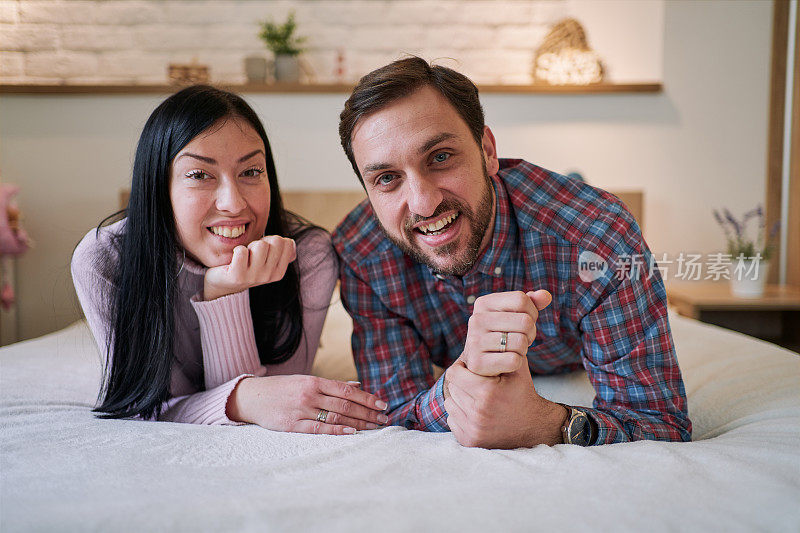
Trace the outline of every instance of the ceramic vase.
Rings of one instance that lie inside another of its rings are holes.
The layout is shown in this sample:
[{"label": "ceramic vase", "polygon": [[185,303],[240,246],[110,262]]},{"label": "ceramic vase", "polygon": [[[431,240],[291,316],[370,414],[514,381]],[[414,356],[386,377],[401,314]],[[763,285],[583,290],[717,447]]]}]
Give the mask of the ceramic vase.
[{"label": "ceramic vase", "polygon": [[267,76],[267,61],[265,57],[255,56],[245,57],[244,62],[246,77],[249,83],[265,83]]},{"label": "ceramic vase", "polygon": [[758,298],[763,296],[769,266],[768,262],[763,260],[743,259],[734,259],[731,266],[730,279],[730,286],[732,294],[737,297],[744,298]]},{"label": "ceramic vase", "polygon": [[275,56],[275,67],[274,72],[276,82],[287,83],[295,83],[299,82],[300,74],[300,70],[298,56],[292,55],[279,54]]}]

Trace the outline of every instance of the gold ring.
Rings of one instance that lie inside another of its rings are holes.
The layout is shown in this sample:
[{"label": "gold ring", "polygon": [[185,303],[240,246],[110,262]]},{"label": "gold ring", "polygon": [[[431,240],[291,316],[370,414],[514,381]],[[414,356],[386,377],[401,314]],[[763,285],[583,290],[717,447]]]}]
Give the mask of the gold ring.
[{"label": "gold ring", "polygon": [[326,422],[329,411],[322,409],[321,409],[318,414],[316,418],[317,421],[325,423]]},{"label": "gold ring", "polygon": [[506,351],[508,338],[508,332],[502,332],[500,342],[500,351],[501,353]]}]

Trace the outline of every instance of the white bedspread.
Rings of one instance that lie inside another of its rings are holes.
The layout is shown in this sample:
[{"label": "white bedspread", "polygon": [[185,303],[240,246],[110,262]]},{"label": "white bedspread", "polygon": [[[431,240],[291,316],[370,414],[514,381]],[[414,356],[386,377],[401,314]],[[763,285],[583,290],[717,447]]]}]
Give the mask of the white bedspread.
[{"label": "white bedspread", "polygon": [[[91,413],[99,376],[98,355],[82,322],[60,332],[0,350],[0,425],[2,432],[0,531],[17,531],[559,531],[677,531],[800,531],[800,356],[757,340],[678,317],[672,317],[673,332],[687,389],[695,443],[641,442],[586,448],[564,445],[505,451],[462,448],[450,434],[428,434],[394,427],[340,437],[274,433],[257,427],[211,427],[155,422],[97,420]],[[539,393],[553,400],[590,405],[593,393],[584,373],[535,379]],[[329,340],[325,352],[347,349]]]}]

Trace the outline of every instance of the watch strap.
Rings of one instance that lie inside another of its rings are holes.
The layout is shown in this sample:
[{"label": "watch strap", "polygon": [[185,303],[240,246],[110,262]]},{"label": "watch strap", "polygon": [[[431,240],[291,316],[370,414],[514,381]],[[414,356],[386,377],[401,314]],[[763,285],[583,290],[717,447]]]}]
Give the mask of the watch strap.
[{"label": "watch strap", "polygon": [[[595,424],[593,420],[585,410],[576,408],[562,403],[558,403],[567,409],[567,415],[561,426],[562,440],[564,444],[579,444],[585,446],[593,445],[597,436],[597,432]],[[577,443],[573,442],[570,433],[570,429],[573,418],[583,415],[586,419],[589,434],[586,443]]]},{"label": "watch strap", "polygon": [[573,409],[571,406],[558,402],[557,403],[566,409],[567,413],[566,417],[562,423],[561,426],[562,443],[567,444],[572,444],[569,433],[569,426],[573,416],[574,416]]}]

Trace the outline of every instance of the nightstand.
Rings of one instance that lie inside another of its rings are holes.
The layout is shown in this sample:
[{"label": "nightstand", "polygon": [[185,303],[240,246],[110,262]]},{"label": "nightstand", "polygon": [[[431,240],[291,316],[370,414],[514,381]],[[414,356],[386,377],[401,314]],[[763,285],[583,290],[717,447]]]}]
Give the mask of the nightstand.
[{"label": "nightstand", "polygon": [[744,333],[782,346],[796,352],[800,352],[800,288],[785,286],[766,286],[763,297],[748,299],[732,296],[728,282],[705,282],[687,283],[668,283],[667,288],[668,301],[681,315]]}]

